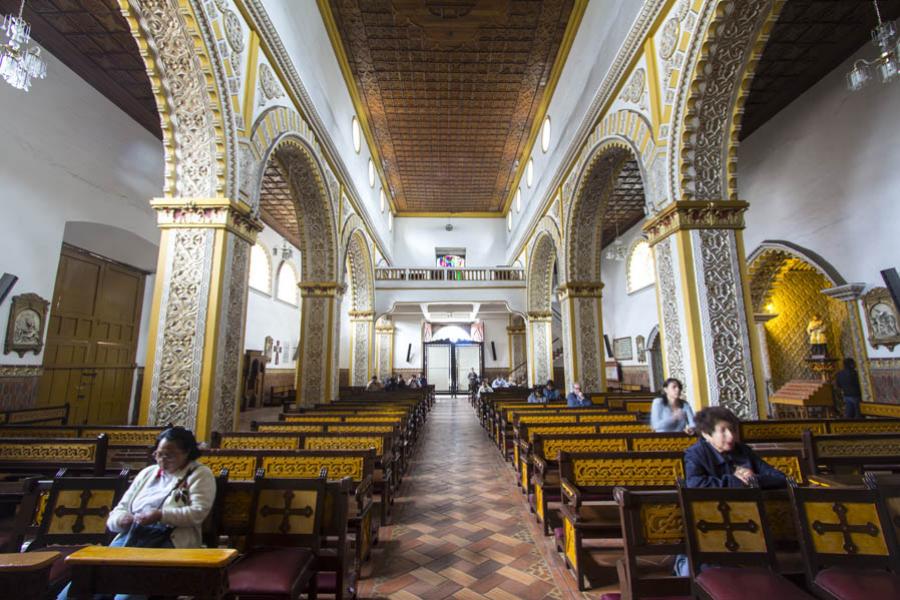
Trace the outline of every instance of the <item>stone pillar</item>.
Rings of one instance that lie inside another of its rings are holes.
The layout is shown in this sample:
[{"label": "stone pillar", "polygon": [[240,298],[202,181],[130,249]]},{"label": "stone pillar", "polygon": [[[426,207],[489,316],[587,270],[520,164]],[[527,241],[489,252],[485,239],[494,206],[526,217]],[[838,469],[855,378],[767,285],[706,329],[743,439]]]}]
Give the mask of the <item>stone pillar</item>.
[{"label": "stone pillar", "polygon": [[297,390],[297,401],[300,406],[310,406],[315,404],[334,400],[337,396],[340,308],[344,287],[339,282],[300,282],[298,286],[301,293],[301,321],[300,342],[296,369],[295,386]]},{"label": "stone pillar", "polygon": [[529,312],[527,322],[528,352],[528,382],[530,386],[545,382],[552,377],[553,370],[552,351],[552,312]]},{"label": "stone pillar", "polygon": [[385,378],[390,376],[393,372],[393,350],[394,326],[390,320],[385,319],[378,322],[375,327],[376,347],[376,373],[380,381],[384,382]]},{"label": "stone pillar", "polygon": [[584,393],[594,393],[606,391],[606,382],[602,318],[602,283],[598,281],[585,282],[581,281],[569,281],[559,286],[558,291],[562,311],[562,334],[566,380],[566,390],[571,390],[574,383],[579,383]]},{"label": "stone pillar", "polygon": [[860,313],[860,305],[859,301],[863,296],[866,287],[866,283],[850,283],[845,285],[822,290],[823,294],[835,299],[846,302],[851,336],[853,356],[858,371],[863,402],[871,402],[875,401],[868,354],[862,319]]},{"label": "stone pillar", "polygon": [[250,248],[262,226],[245,203],[224,198],[164,198],[150,201],[156,211],[161,234],[160,249],[150,321],[147,359],[139,422],[150,425],[176,424],[192,429],[199,440],[207,440],[211,431],[232,431],[235,427],[245,319]]},{"label": "stone pillar", "polygon": [[765,324],[777,316],[776,314],[768,313],[754,313],[755,330],[760,349],[760,367],[762,371],[763,384],[766,401],[766,414],[771,417],[775,416],[768,398],[776,391],[772,388],[771,379],[772,379]]},{"label": "stone pillar", "polygon": [[374,311],[350,311],[350,386],[366,386],[371,376],[373,369],[373,354],[372,349],[374,342]]},{"label": "stone pillar", "polygon": [[750,307],[746,261],[742,238],[743,214],[748,205],[740,201],[679,201],[669,204],[643,227],[654,250],[657,277],[657,289],[666,372],[667,376],[681,379],[685,384],[685,393],[696,408],[714,405],[726,406],[743,419],[753,419],[765,414],[765,398],[758,341],[750,332],[754,325]]},{"label": "stone pillar", "polygon": [[[522,380],[527,380],[528,370],[527,364],[528,362],[526,326],[522,325],[511,325],[507,327],[510,363],[508,376]],[[525,368],[520,368],[521,364]]]}]

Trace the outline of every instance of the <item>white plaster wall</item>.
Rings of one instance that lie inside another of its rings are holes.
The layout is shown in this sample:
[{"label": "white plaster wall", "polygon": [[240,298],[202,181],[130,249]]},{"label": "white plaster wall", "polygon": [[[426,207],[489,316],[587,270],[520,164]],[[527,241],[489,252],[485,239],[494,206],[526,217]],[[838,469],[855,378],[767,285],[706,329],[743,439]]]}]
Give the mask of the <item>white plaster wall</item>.
[{"label": "white plaster wall", "polygon": [[[10,296],[32,292],[49,300],[52,296],[66,222],[90,222],[119,228],[141,238],[150,248],[159,244],[159,236],[154,212],[150,209],[148,200],[161,194],[163,183],[163,150],[162,143],[66,67],[51,54],[44,52],[48,67],[47,79],[36,81],[27,94],[0,82],[0,137],[3,141],[4,150],[0,166],[0,215],[0,271],[16,274],[19,280]],[[103,253],[113,259],[129,262],[134,260],[116,240],[96,239]],[[7,354],[0,357],[3,364],[40,364],[43,356]],[[8,298],[0,308],[0,337],[5,336],[9,302]],[[141,331],[145,336],[149,305],[145,301]],[[145,350],[141,344],[137,357],[138,365],[144,364]],[[153,278],[147,278],[147,289],[152,290]],[[155,271],[155,261],[150,261],[151,268]]]},{"label": "white plaster wall", "polygon": [[[395,327],[394,340],[394,369],[422,369],[422,342],[421,333],[422,321],[421,317],[397,316],[392,319]],[[484,359],[486,368],[509,368],[509,344],[506,329],[509,317],[484,317],[485,331]],[[497,353],[497,361],[493,360],[490,344],[494,340]],[[407,363],[406,356],[409,344],[412,344],[411,360]]]},{"label": "white plaster wall", "polygon": [[[629,294],[627,288],[626,261],[618,262],[602,258],[601,263],[601,274],[604,285],[602,303],[604,333],[609,337],[611,344],[615,338],[632,337],[633,360],[620,361],[624,365],[646,366],[647,362],[641,364],[637,359],[636,337],[641,334],[646,340],[654,326],[658,325],[658,312],[656,300],[656,286],[653,285]],[[641,237],[641,223],[623,234],[622,238],[629,248],[635,239]]]},{"label": "white plaster wall", "polygon": [[264,0],[263,4],[271,20],[277,27],[279,35],[299,75],[341,158],[350,173],[352,181],[379,236],[386,243],[387,251],[391,252],[391,233],[388,229],[389,210],[379,211],[379,200],[380,182],[370,189],[368,182],[368,160],[371,155],[363,137],[362,149],[358,155],[354,150],[352,144],[351,124],[355,111],[316,2],[309,0]]},{"label": "white plaster wall", "polygon": [[[271,261],[271,285],[268,291],[260,290],[250,287],[248,294],[248,302],[244,344],[245,350],[264,350],[265,336],[272,336],[273,343],[280,341],[285,350],[281,355],[277,366],[272,362],[267,363],[267,368],[289,369],[296,366],[293,356],[294,349],[299,344],[301,314],[299,306],[292,305],[275,298],[278,269],[281,263],[280,250],[284,239],[266,225],[258,237],[258,242],[264,246]],[[301,258],[299,250],[293,246],[294,253],[290,261],[299,275],[301,266]],[[273,248],[279,248],[279,257],[272,256]]]},{"label": "white plaster wall", "polygon": [[[749,254],[764,240],[787,240],[814,251],[832,264],[846,281],[882,286],[879,270],[900,266],[900,204],[897,200],[897,191],[900,187],[900,145],[896,142],[900,127],[900,84],[874,85],[858,93],[848,92],[843,77],[855,59],[872,57],[872,49],[867,43],[859,52],[833,71],[744,141],[739,148],[738,179],[740,198],[751,203],[746,216],[745,245]],[[900,356],[900,347],[894,350],[868,348],[871,357]]]},{"label": "white plaster wall", "polygon": [[[509,320],[509,316],[484,318],[485,333],[484,344],[484,362],[485,368],[490,369],[499,368],[508,369],[510,365],[509,348],[509,337],[506,330],[508,325]],[[494,361],[491,350],[491,342],[494,342],[497,357]]]},{"label": "white plaster wall", "polygon": [[455,218],[449,219],[454,228],[452,232],[445,231],[448,218],[397,218],[394,222],[394,267],[435,267],[435,247],[466,247],[466,265],[472,267],[484,267],[502,265],[505,248],[506,220],[501,218]]},{"label": "white plaster wall", "polygon": [[532,152],[534,163],[534,185],[529,189],[523,177],[521,184],[523,210],[518,214],[513,206],[513,226],[506,249],[506,262],[512,262],[516,257],[510,254],[529,229],[528,224],[533,219],[542,199],[551,194],[550,186],[557,170],[561,168],[565,152],[572,144],[576,133],[643,4],[643,0],[590,1],[546,113],[551,117],[551,140],[548,152],[542,152],[539,139]]}]

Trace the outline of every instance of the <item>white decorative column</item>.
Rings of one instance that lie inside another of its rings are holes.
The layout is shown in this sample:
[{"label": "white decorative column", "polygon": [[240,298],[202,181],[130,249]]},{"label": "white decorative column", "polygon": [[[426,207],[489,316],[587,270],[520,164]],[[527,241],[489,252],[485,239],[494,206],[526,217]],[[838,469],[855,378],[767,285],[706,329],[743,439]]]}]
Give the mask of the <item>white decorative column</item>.
[{"label": "white decorative column", "polygon": [[393,372],[393,349],[394,327],[391,321],[386,318],[382,318],[377,322],[375,327],[376,347],[376,373],[380,381],[384,382],[386,378],[391,376]]},{"label": "white decorative column", "polygon": [[337,397],[338,389],[338,375],[340,308],[344,287],[338,282],[300,282],[298,286],[301,293],[301,323],[300,340],[295,381],[298,406],[311,406],[317,403],[329,402]]},{"label": "white decorative column", "polygon": [[160,249],[151,316],[145,379],[142,394],[140,420],[142,424],[155,425],[171,423],[193,429],[198,439],[205,440],[211,431],[232,431],[235,426],[245,319],[250,248],[262,226],[245,203],[224,198],[164,198],[150,201],[156,211],[161,232]]},{"label": "white decorative column", "polygon": [[850,283],[845,285],[830,288],[822,290],[823,294],[846,303],[850,328],[853,356],[858,371],[863,402],[871,402],[875,401],[865,335],[860,310],[860,300],[865,293],[866,283]]},{"label": "white decorative column", "polygon": [[580,383],[582,389],[586,394],[606,391],[606,382],[603,345],[602,306],[602,283],[598,281],[569,281],[559,286],[558,291],[562,315],[562,332],[567,390],[572,390],[574,383]]},{"label": "white decorative column", "polygon": [[[521,379],[527,379],[528,368],[527,365],[528,359],[526,325],[513,323],[507,327],[510,362],[509,371],[510,377]],[[525,368],[520,368],[521,364]]]},{"label": "white decorative column", "polygon": [[552,351],[552,313],[546,312],[529,312],[527,322],[528,352],[528,381],[530,386],[542,384],[552,377],[553,370]]},{"label": "white decorative column", "polygon": [[372,347],[374,343],[374,311],[354,311],[350,310],[350,386],[366,386],[371,376],[373,370],[372,359]]},{"label": "white decorative column", "polygon": [[677,201],[670,204],[645,225],[644,229],[654,250],[666,374],[681,379],[685,384],[685,392],[696,408],[714,405],[726,406],[743,419],[753,419],[766,412],[759,347],[755,336],[750,333],[754,325],[750,307],[742,233],[744,225],[743,214],[748,205],[740,201]]}]

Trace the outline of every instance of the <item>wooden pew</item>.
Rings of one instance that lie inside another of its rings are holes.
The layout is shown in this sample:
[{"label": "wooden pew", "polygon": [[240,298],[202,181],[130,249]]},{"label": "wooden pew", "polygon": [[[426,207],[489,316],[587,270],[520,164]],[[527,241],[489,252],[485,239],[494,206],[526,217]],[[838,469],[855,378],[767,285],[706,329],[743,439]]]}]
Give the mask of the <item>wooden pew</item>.
[{"label": "wooden pew", "polygon": [[807,430],[802,435],[804,454],[807,458],[809,471],[816,474],[827,473],[862,473],[866,470],[885,470],[900,472],[900,433],[828,434],[819,435]]},{"label": "wooden pew", "polygon": [[374,448],[376,455],[375,470],[373,480],[375,493],[380,496],[380,525],[387,525],[390,520],[390,510],[398,482],[395,472],[394,457],[399,448],[395,447],[393,431],[386,433],[369,432],[361,433],[284,432],[284,433],[236,432],[220,434],[214,431],[211,437],[211,448],[216,449],[247,450],[364,450]]},{"label": "wooden pew", "polygon": [[14,424],[18,425],[33,424],[64,425],[68,422],[69,410],[69,403],[31,408],[6,410],[0,411],[0,425]]},{"label": "wooden pew", "polygon": [[[615,572],[615,565],[621,554],[609,549],[616,549],[609,540],[620,539],[621,529],[617,510],[612,510],[613,491],[617,487],[626,487],[631,490],[665,490],[674,488],[677,480],[684,477],[683,452],[567,453],[559,453],[559,476],[562,495],[561,513],[563,520],[561,545],[567,566],[574,572],[580,590],[585,590],[585,580],[608,581]],[[806,482],[806,473],[800,452],[792,450],[764,450],[757,453],[767,462],[798,482]]]},{"label": "wooden pew", "polygon": [[109,439],[104,433],[94,438],[0,438],[0,473],[24,474],[38,474],[51,476],[64,466],[72,473],[100,476],[106,472],[108,445]]},{"label": "wooden pew", "polygon": [[23,425],[19,426],[0,426],[0,438],[95,438],[102,434],[108,437],[107,469],[119,469],[124,467],[141,468],[150,462],[157,437],[167,427],[157,426],[146,427],[141,426],[81,425],[77,426]]},{"label": "wooden pew", "polygon": [[[372,545],[377,542],[377,529],[372,513],[375,454],[373,449],[360,451],[262,450],[234,450],[212,449],[205,452],[199,460],[215,472],[228,471],[229,482],[252,481],[258,469],[262,469],[266,477],[289,478],[316,477],[322,468],[328,468],[328,479],[337,480],[349,477],[353,483],[351,493],[353,501],[348,519],[348,529],[355,537],[357,556],[360,561],[368,557]],[[230,505],[227,497],[223,509],[226,514],[246,512],[246,506],[235,500]]]},{"label": "wooden pew", "polygon": [[740,438],[743,442],[753,444],[779,442],[798,442],[805,430],[817,434],[900,433],[900,419],[793,419],[791,420],[769,420],[745,421],[740,423]]}]

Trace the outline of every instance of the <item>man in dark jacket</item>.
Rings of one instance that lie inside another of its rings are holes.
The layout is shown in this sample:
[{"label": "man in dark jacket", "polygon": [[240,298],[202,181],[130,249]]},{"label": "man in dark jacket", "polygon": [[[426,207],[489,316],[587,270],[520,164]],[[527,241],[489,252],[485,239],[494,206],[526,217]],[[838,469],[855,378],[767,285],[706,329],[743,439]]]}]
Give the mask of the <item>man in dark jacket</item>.
[{"label": "man in dark jacket", "polygon": [[860,410],[861,392],[859,378],[856,368],[855,361],[851,358],[845,358],[843,362],[844,368],[836,374],[836,385],[841,390],[845,406],[845,418],[852,419],[861,418]]}]

